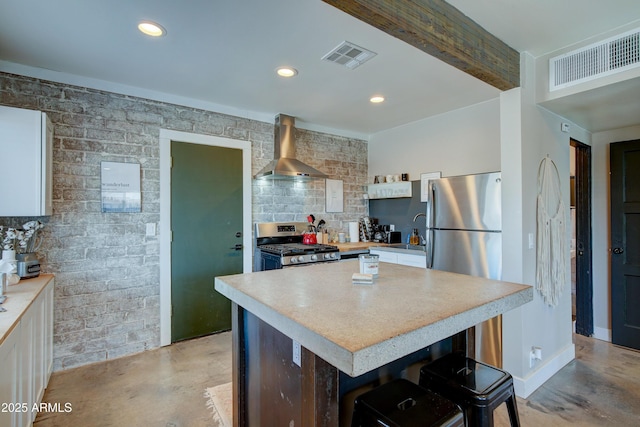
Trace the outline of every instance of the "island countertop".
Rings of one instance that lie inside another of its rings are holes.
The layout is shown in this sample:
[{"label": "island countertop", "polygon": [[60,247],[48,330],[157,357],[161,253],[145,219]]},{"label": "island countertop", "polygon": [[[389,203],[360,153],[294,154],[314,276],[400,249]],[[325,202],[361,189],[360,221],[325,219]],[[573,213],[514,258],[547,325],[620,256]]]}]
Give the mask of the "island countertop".
[{"label": "island countertop", "polygon": [[380,262],[379,276],[372,285],[353,285],[351,278],[353,273],[358,272],[358,260],[216,277],[215,289],[241,307],[250,312],[350,376],[357,376],[451,336],[477,324],[529,302],[533,299],[533,290],[530,286],[439,271]]}]

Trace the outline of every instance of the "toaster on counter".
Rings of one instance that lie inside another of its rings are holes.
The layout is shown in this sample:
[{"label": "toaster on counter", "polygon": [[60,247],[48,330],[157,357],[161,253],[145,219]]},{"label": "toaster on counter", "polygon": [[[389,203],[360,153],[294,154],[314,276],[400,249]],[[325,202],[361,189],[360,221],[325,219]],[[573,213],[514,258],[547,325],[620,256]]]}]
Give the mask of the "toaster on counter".
[{"label": "toaster on counter", "polygon": [[40,273],[40,263],[38,259],[34,253],[29,253],[25,254],[16,254],[17,266],[17,273],[21,279],[24,279],[38,277]]}]

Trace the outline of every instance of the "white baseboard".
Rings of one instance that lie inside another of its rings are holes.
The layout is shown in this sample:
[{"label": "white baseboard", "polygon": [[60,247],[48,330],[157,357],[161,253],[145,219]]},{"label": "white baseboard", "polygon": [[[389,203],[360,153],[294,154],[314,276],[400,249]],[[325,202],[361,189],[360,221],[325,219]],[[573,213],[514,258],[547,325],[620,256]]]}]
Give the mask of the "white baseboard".
[{"label": "white baseboard", "polygon": [[564,366],[575,358],[575,345],[572,343],[564,349],[553,358],[548,360],[525,378],[513,377],[515,393],[519,397],[526,398],[537,389],[545,382],[560,370]]},{"label": "white baseboard", "polygon": [[594,338],[604,341],[611,342],[611,330],[609,329],[604,328],[594,327],[593,339]]}]

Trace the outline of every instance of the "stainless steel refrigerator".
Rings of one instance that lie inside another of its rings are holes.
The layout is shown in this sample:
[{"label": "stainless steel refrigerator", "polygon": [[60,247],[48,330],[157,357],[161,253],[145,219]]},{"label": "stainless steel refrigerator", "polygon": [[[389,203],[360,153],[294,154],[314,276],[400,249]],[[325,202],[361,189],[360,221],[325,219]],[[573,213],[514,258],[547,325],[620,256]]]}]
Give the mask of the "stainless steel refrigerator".
[{"label": "stainless steel refrigerator", "polygon": [[[501,172],[449,177],[429,181],[428,187],[427,218],[427,267],[440,270],[500,280],[502,275]],[[475,327],[475,359],[502,368],[502,317],[498,316]]]}]

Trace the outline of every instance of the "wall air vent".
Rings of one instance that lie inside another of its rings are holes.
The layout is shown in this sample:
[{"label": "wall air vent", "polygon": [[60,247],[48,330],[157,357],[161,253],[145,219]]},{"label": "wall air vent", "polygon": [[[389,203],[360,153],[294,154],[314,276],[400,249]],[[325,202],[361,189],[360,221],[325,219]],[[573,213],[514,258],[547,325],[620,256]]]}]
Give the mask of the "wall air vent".
[{"label": "wall air vent", "polygon": [[580,83],[635,68],[640,66],[640,28],[623,34],[550,59],[549,63],[550,91],[561,89]]},{"label": "wall air vent", "polygon": [[324,60],[336,63],[350,69],[353,69],[361,65],[365,62],[377,55],[377,54],[347,41],[344,41],[339,45],[321,58]]}]

